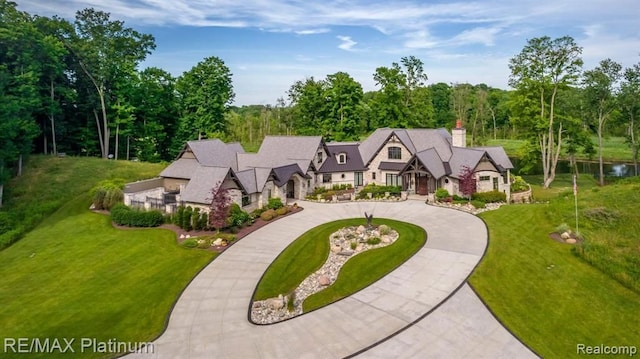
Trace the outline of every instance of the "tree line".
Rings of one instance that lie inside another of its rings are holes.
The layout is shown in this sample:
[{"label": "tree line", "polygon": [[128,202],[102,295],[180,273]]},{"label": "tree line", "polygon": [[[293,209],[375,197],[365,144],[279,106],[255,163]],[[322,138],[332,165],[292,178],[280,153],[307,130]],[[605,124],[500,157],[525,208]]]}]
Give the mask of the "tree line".
[{"label": "tree line", "polygon": [[171,161],[187,140],[209,138],[239,141],[255,149],[265,135],[283,134],[322,135],[328,141],[357,141],[378,127],[423,128],[452,127],[456,119],[463,120],[472,145],[481,145],[491,138],[520,137],[528,140],[522,156],[525,163],[543,162],[546,186],[552,183],[559,154],[575,155],[578,151],[595,152],[590,135],[595,133],[600,140],[607,134],[628,136],[635,160],[638,152],[638,123],[636,119],[640,106],[640,64],[624,69],[613,60],[605,59],[594,69],[583,71],[580,48],[571,37],[532,39],[510,62],[512,90],[497,89],[484,84],[446,83],[427,84],[428,78],[422,61],[414,56],[402,57],[399,62],[377,68],[372,75],[377,87],[375,91],[364,92],[362,86],[346,72],[329,73],[324,79],[307,78],[296,81],[274,105],[232,106],[234,95],[231,70],[216,56],[207,57],[177,78],[156,66],[139,70],[139,66],[155,48],[155,39],[110,18],[110,14],[90,8],[78,11],[73,21],[32,15],[17,10],[16,3],[0,0],[0,205],[3,185],[9,176],[20,172],[23,157],[30,153],[67,154],[148,161]]}]

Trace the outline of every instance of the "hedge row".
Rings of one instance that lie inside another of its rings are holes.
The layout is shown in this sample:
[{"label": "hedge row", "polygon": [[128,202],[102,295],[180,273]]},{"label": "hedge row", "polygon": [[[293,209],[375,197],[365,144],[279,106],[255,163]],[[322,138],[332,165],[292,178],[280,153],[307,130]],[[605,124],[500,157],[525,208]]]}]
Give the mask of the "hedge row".
[{"label": "hedge row", "polygon": [[123,204],[116,204],[111,210],[111,217],[114,223],[125,226],[134,227],[155,227],[161,225],[164,219],[162,213],[156,210],[149,211],[145,211],[137,209],[133,209]]},{"label": "hedge row", "polygon": [[401,186],[380,186],[371,184],[373,185],[368,185],[362,188],[358,195],[357,199],[364,199],[368,198],[368,193],[372,193],[372,197],[375,198],[385,197],[387,191],[391,195],[395,196],[399,196],[401,192]]},{"label": "hedge row", "polygon": [[478,200],[487,203],[506,202],[506,195],[504,192],[496,191],[492,191],[488,192],[477,192],[472,195],[472,200]]}]

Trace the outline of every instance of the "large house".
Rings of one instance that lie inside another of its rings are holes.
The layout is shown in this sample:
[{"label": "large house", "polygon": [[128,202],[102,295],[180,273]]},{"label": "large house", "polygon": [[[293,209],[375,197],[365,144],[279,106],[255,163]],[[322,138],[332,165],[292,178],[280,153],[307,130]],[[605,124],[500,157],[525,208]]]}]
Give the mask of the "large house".
[{"label": "large house", "polygon": [[331,188],[336,185],[351,185],[357,189],[368,184],[401,186],[406,193],[430,196],[439,188],[445,188],[452,194],[460,194],[459,179],[465,165],[475,173],[478,192],[498,190],[510,195],[509,173],[513,166],[502,147],[466,147],[466,131],[458,122],[451,134],[446,129],[398,129],[380,128],[360,143],[325,143],[320,136],[267,136],[257,153],[246,153],[240,144],[223,142],[216,139],[187,142],[178,157],[155,179],[126,184],[124,204],[158,208],[171,213],[178,204],[207,208],[211,201],[211,190],[219,185],[228,188],[233,200],[248,211],[266,205],[269,198],[302,199],[317,187]]}]

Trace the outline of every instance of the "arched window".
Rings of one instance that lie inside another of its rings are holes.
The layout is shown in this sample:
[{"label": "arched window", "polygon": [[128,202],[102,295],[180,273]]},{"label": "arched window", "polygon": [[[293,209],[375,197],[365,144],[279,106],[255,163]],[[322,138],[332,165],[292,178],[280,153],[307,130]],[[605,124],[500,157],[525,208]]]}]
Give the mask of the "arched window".
[{"label": "arched window", "polygon": [[344,153],[340,153],[337,160],[338,164],[345,164],[346,162],[346,154]]}]

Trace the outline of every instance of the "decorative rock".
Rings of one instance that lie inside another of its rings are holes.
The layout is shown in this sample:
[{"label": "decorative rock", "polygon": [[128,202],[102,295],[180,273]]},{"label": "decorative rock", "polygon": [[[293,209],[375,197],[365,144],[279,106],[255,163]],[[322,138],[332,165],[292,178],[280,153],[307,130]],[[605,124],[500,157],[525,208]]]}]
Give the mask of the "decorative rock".
[{"label": "decorative rock", "polygon": [[339,245],[332,245],[331,248],[331,252],[336,253],[338,253],[342,251],[342,247]]},{"label": "decorative rock", "polygon": [[387,235],[385,235],[380,237],[381,238],[381,242],[386,244],[391,243],[391,238]]},{"label": "decorative rock", "polygon": [[323,275],[318,278],[318,281],[319,285],[324,286],[328,286],[330,283],[330,281],[328,277]]},{"label": "decorative rock", "polygon": [[212,245],[218,246],[222,245],[223,241],[223,239],[222,238],[218,238],[213,241]]},{"label": "decorative rock", "polygon": [[362,225],[361,225],[357,227],[356,232],[357,234],[361,234],[364,233],[365,229],[366,228]]},{"label": "decorative rock", "polygon": [[184,233],[183,235],[182,233],[179,238],[182,239],[186,238],[185,237]]},{"label": "decorative rock", "polygon": [[343,256],[351,256],[355,253],[354,252],[353,250],[344,250],[346,251],[342,251],[336,254]]},{"label": "decorative rock", "polygon": [[284,303],[282,295],[279,295],[278,298],[271,298],[266,301],[266,306],[271,309],[276,310],[282,309],[284,307]]},{"label": "decorative rock", "polygon": [[565,240],[566,243],[571,244],[575,244],[577,242],[576,239],[572,238],[569,238]]},{"label": "decorative rock", "polygon": [[570,239],[570,234],[568,232],[564,232],[561,234],[561,238],[565,240]]},{"label": "decorative rock", "polygon": [[188,234],[184,237],[189,238],[190,238],[192,237]]}]

